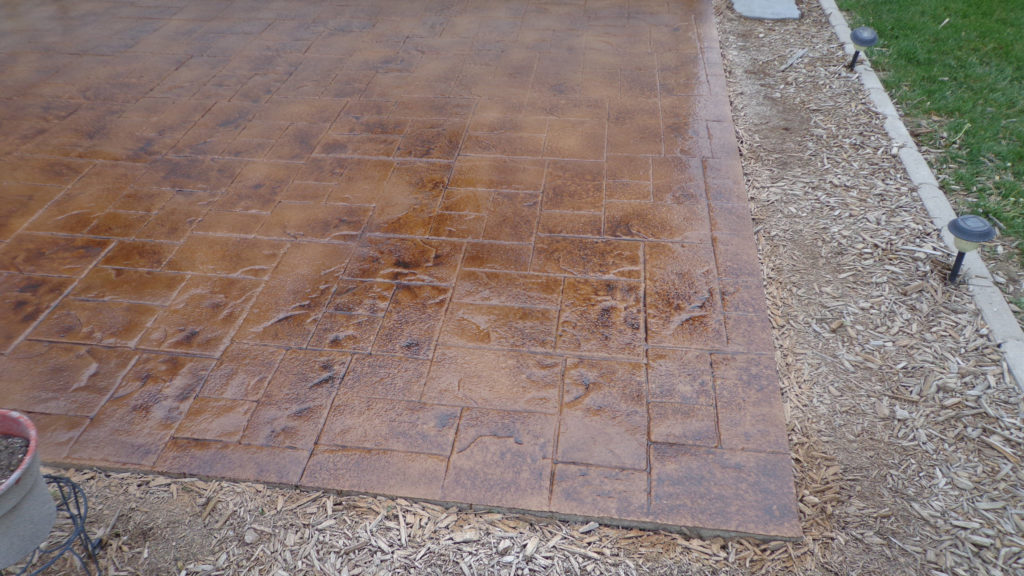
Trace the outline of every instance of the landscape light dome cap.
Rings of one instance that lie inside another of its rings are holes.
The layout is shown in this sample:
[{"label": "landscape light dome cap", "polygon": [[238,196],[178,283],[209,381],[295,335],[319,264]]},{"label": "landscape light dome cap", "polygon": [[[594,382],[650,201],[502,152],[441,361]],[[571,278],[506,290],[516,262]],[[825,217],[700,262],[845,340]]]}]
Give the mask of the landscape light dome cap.
[{"label": "landscape light dome cap", "polygon": [[965,215],[949,221],[948,228],[954,237],[954,242],[959,251],[968,252],[975,250],[980,243],[989,241],[996,237],[996,229],[985,219],[976,215]]},{"label": "landscape light dome cap", "polygon": [[877,44],[878,40],[878,36],[876,32],[873,28],[864,26],[854,29],[851,33],[851,39],[856,46],[863,47],[871,47]]}]

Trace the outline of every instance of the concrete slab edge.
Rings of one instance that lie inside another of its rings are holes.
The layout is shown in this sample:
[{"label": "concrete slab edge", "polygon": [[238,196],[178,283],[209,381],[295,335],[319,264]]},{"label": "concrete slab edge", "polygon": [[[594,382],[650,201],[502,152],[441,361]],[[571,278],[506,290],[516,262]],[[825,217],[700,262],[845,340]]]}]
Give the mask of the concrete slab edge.
[{"label": "concrete slab edge", "polygon": [[[885,117],[885,127],[895,146],[899,147],[898,154],[925,207],[950,250],[955,251],[952,236],[945,227],[957,214],[939,186],[938,181],[907,130],[896,108],[867,59],[861,58],[858,65],[859,76],[877,112]],[[1002,351],[1006,369],[1024,392],[1024,333],[1009,307],[1001,290],[996,286],[988,269],[977,251],[964,258],[963,273],[976,304],[988,326],[989,335]],[[852,56],[854,50],[847,21],[834,0],[818,0],[847,54]]]},{"label": "concrete slab edge", "polygon": [[[431,504],[446,508],[455,508],[461,511],[493,512],[529,516],[581,523],[595,521],[602,525],[622,528],[669,532],[687,537],[709,540],[713,538],[743,538],[766,542],[780,541],[787,542],[800,542],[804,536],[763,534],[723,528],[704,528],[697,526],[669,524],[651,521],[623,519],[606,516],[594,516],[480,504],[425,498],[402,496],[407,500]],[[163,471],[150,468],[100,462],[69,461],[55,458],[42,461],[41,466],[59,469],[72,469],[90,467],[113,473],[147,474],[172,478],[193,478],[211,482],[224,480],[236,482],[260,484],[269,487],[298,490],[311,494],[315,492],[334,494],[341,496],[362,496],[396,498],[395,494],[357,490],[338,490],[315,485],[260,480],[242,476],[214,476],[177,471]]]}]

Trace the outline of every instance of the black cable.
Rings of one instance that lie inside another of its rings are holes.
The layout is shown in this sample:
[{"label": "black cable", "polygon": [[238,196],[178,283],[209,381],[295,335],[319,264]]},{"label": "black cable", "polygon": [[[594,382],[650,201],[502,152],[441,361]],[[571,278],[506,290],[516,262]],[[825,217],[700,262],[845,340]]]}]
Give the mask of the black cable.
[{"label": "black cable", "polygon": [[84,490],[78,484],[66,477],[51,475],[44,475],[45,482],[52,488],[56,488],[59,498],[56,506],[58,514],[66,514],[72,525],[71,533],[61,542],[50,547],[40,546],[33,555],[31,561],[13,575],[18,576],[38,576],[51,567],[67,553],[75,559],[86,575],[90,576],[94,574],[90,566],[95,567],[95,576],[103,576],[97,557],[101,543],[99,538],[90,539],[86,530],[88,507],[87,499]]}]

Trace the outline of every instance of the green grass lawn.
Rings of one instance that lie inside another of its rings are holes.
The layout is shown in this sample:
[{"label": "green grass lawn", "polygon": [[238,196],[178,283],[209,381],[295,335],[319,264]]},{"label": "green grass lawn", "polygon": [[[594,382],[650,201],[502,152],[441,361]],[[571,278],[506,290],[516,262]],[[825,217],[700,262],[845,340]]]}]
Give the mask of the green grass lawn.
[{"label": "green grass lawn", "polygon": [[946,180],[942,185],[963,213],[971,212],[994,218],[1006,227],[1003,233],[1024,240],[1024,0],[839,0],[840,7],[847,12],[851,26],[868,25],[879,32],[880,44],[868,52],[873,65],[904,114],[909,128],[923,146],[942,151],[933,169]]}]

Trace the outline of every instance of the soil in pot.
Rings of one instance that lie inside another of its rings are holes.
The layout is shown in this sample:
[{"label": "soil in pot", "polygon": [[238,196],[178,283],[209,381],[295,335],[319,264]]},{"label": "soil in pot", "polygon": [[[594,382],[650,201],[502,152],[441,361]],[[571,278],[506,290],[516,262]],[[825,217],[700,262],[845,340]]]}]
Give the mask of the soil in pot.
[{"label": "soil in pot", "polygon": [[27,453],[29,445],[29,440],[18,436],[6,435],[0,435],[0,485],[7,481],[16,471]]}]

